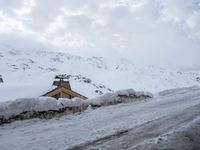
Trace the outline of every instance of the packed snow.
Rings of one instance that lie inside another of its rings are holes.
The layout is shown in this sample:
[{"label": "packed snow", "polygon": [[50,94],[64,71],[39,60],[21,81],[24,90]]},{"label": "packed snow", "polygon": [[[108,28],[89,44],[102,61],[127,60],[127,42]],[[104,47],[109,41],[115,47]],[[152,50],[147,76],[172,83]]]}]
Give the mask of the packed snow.
[{"label": "packed snow", "polygon": [[[194,87],[177,89],[160,92],[165,94],[159,95],[147,101],[139,101],[114,105],[92,109],[89,108],[85,111],[77,114],[65,115],[61,117],[56,117],[52,119],[33,119],[21,121],[16,121],[9,124],[0,125],[0,144],[1,150],[24,150],[22,149],[31,150],[38,149],[43,150],[52,149],[50,150],[77,149],[107,149],[111,150],[134,149],[138,150],[149,149],[176,149],[191,150],[200,148],[199,137],[199,132],[200,128],[199,124],[200,120],[199,116],[200,112],[200,87]],[[120,93],[127,93],[125,91]]]},{"label": "packed snow", "polygon": [[24,112],[31,111],[45,111],[52,110],[56,110],[60,109],[58,108],[56,99],[52,98],[26,98],[22,99],[18,99],[14,101],[9,101],[1,103],[0,104],[0,116],[2,117],[9,118],[10,116],[17,115]]},{"label": "packed snow", "polygon": [[[65,98],[61,98],[57,100],[54,98],[46,97],[34,98],[30,98],[18,99],[14,101],[8,101],[0,103],[0,124],[8,122],[14,121],[20,118],[21,120],[29,118],[40,117],[40,116],[35,114],[41,113],[43,115],[44,112],[48,113],[49,110],[51,114],[53,110],[57,112],[54,113],[63,113],[63,108],[66,108],[66,110],[69,111],[67,108],[71,108],[71,112],[75,112],[80,111],[85,109],[90,105],[94,107],[97,107],[111,105],[124,102],[142,100],[153,97],[154,96],[150,93],[144,94],[147,92],[137,92],[132,89],[126,89],[128,90],[123,90],[112,93],[108,93],[102,96],[96,98],[85,100],[80,99],[80,98],[69,99]],[[76,109],[77,111],[74,110]],[[26,115],[25,117],[23,116]]]}]

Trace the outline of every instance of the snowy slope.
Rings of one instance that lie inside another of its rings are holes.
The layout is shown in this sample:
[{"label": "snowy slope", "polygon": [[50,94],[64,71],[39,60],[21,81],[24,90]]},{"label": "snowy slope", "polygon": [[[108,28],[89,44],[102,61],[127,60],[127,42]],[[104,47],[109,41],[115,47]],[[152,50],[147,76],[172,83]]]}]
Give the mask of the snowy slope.
[{"label": "snowy slope", "polygon": [[51,119],[52,120],[43,120],[35,119],[23,121],[18,121],[0,126],[0,146],[2,150],[24,150],[22,149],[31,150],[38,149],[43,150],[52,149],[50,150],[77,149],[111,149],[116,150],[127,149],[127,148],[140,150],[147,149],[163,149],[161,148],[170,149],[179,149],[186,150],[199,149],[200,147],[199,143],[200,137],[199,133],[200,129],[199,124],[200,120],[199,116],[200,112],[200,87],[192,87],[188,88],[178,89],[162,92],[160,96],[154,98],[147,101],[141,101],[104,107],[93,110],[89,109],[80,114]]},{"label": "snowy slope", "polygon": [[4,83],[0,85],[0,101],[12,100],[17,98],[28,97],[37,97],[52,89],[51,85],[54,79],[54,76],[58,74],[64,74],[71,75],[70,81],[71,83],[72,89],[90,98],[95,97],[101,94],[121,89],[133,88],[133,89],[153,92],[157,92],[161,90],[196,85],[200,85],[200,81],[197,81],[197,77],[200,77],[200,72],[189,72],[162,68],[150,65],[148,66],[134,64],[134,63],[126,59],[122,59],[95,57],[88,57],[88,58],[70,55],[70,54],[54,52],[42,50],[34,50],[36,51],[27,50],[27,51],[14,48],[8,45],[0,45],[0,74],[3,75]]}]

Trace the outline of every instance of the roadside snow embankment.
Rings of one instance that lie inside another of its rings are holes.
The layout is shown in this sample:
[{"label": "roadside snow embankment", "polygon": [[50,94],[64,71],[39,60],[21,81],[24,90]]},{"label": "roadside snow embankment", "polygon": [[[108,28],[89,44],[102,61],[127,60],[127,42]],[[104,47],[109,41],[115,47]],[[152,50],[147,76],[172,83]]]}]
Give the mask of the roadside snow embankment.
[{"label": "roadside snow embankment", "polygon": [[4,123],[9,123],[16,120],[21,120],[35,118],[52,118],[52,117],[70,113],[81,112],[87,109],[88,106],[91,106],[92,108],[116,104],[121,103],[147,99],[152,97],[154,96],[150,93],[146,92],[136,92],[132,89],[126,89],[128,90],[123,90],[112,93],[108,93],[102,96],[95,98],[86,100],[82,100],[77,98],[71,99],[73,100],[67,99],[61,99],[57,100],[53,98],[46,97],[34,98],[30,98],[18,99],[14,101],[10,101],[2,103],[0,103],[0,125]]},{"label": "roadside snow embankment", "polygon": [[138,100],[143,100],[148,98],[152,98],[153,97],[152,93],[140,91],[141,92],[136,92],[132,89],[128,89],[126,90],[121,90],[114,93],[108,93],[102,96],[95,98],[87,100],[87,101],[91,106],[96,107],[104,106],[116,104],[126,102]]}]

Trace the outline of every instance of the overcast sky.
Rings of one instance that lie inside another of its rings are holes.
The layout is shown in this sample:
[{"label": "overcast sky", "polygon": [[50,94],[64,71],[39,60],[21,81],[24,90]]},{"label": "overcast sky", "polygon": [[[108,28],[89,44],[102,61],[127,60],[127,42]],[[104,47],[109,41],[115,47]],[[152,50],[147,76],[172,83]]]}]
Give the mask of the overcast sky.
[{"label": "overcast sky", "polygon": [[187,66],[196,64],[200,66],[200,0],[120,0],[33,0],[0,0],[0,40],[1,44],[10,44],[17,48],[28,49],[46,49],[59,51],[86,56],[91,55],[115,57],[123,57],[128,58],[138,63],[160,64],[172,66]]}]

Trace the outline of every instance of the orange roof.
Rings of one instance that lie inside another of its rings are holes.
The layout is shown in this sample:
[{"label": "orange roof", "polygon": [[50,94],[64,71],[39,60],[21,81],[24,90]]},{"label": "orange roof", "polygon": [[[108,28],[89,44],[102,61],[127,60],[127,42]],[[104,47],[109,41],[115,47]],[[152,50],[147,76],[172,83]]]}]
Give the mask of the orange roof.
[{"label": "orange roof", "polygon": [[73,97],[78,97],[85,100],[85,99],[89,99],[88,98],[76,92],[65,87],[61,87],[63,86],[59,87],[58,87],[42,95],[43,96],[47,96],[52,97],[56,95],[57,94],[62,93],[60,92],[65,93]]}]

